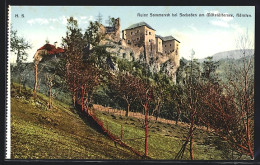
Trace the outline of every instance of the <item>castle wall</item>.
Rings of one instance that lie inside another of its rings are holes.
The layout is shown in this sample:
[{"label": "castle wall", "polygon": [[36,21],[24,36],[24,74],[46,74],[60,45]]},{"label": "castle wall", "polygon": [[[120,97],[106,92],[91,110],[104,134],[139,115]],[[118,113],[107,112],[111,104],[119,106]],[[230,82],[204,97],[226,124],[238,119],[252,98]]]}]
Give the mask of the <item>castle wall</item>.
[{"label": "castle wall", "polygon": [[171,40],[167,41],[163,41],[163,45],[162,43],[163,49],[163,53],[166,54],[173,52],[175,49],[175,40]]},{"label": "castle wall", "polygon": [[124,33],[123,31],[126,41],[127,44],[133,46],[137,46],[141,47],[139,46],[143,45],[143,41],[145,40],[144,37],[145,32],[145,28],[143,25],[142,27],[138,27],[134,29],[130,29],[124,30]]},{"label": "castle wall", "polygon": [[163,49],[162,51],[162,40],[158,37],[156,37],[156,51],[162,53]]},{"label": "castle wall", "polygon": [[150,45],[151,43],[154,44],[155,44],[156,40],[155,42],[155,30],[153,30],[145,26],[144,25],[145,29],[145,43],[146,45]]},{"label": "castle wall", "polygon": [[[167,74],[172,77],[175,82],[176,76],[176,71],[180,64],[179,53],[179,43],[177,40],[171,39],[173,40],[164,41],[159,37],[155,37],[155,30],[151,29],[146,26],[141,26],[131,29],[127,29],[122,31],[122,36],[121,45],[126,48],[130,50],[128,51],[123,51],[115,52],[119,56],[126,59],[131,61],[133,60],[137,60],[140,58],[140,54],[143,54],[147,63],[151,64],[150,63],[150,60],[153,60],[153,62],[151,66],[150,66],[153,71],[156,72],[160,71],[161,68],[160,68],[163,63],[166,63],[168,69],[166,74]],[[143,53],[145,50],[144,54]],[[119,24],[120,25],[120,21]],[[119,27],[120,30],[120,26]]]},{"label": "castle wall", "polygon": [[[101,24],[100,26],[100,30],[103,35],[105,35],[105,38],[113,40],[117,42],[119,42],[121,38],[120,37],[120,18],[116,18],[118,19],[115,19],[115,22],[114,27],[105,27],[105,26]],[[110,28],[114,28],[114,30],[113,31],[107,30]]]}]

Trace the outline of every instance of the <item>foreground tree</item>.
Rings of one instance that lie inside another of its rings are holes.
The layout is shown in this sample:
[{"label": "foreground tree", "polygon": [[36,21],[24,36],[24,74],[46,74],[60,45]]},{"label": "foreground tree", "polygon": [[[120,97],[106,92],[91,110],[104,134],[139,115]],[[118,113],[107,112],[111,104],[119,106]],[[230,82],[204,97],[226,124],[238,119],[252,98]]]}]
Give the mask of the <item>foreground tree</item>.
[{"label": "foreground tree", "polygon": [[191,59],[183,69],[185,70],[185,78],[183,82],[184,82],[185,86],[183,86],[183,92],[185,96],[184,105],[187,108],[184,113],[190,124],[188,133],[187,138],[184,143],[178,154],[176,155],[175,159],[178,159],[183,156],[183,154],[185,150],[186,145],[189,143],[190,159],[193,160],[194,158],[193,150],[194,132],[195,128],[196,130],[196,125],[194,125],[198,122],[198,118],[197,113],[200,107],[199,106],[199,94],[198,87],[200,84],[200,79],[201,75],[200,66],[196,58],[195,60],[194,57],[195,53],[193,49],[191,52]]},{"label": "foreground tree", "polygon": [[231,64],[229,70],[227,70],[227,83],[221,84],[211,81],[206,82],[197,89],[200,91],[199,96],[201,103],[201,110],[197,115],[202,123],[210,128],[218,135],[229,143],[233,150],[248,155],[252,158],[254,158],[253,144],[254,126],[254,54],[251,48],[251,43],[249,39],[247,34],[244,34],[239,37],[237,44],[241,54],[241,59],[237,60],[236,63]]},{"label": "foreground tree", "polygon": [[148,113],[150,105],[150,104],[152,97],[152,91],[149,83],[150,82],[142,80],[144,81],[139,81],[138,86],[138,90],[136,91],[138,95],[138,97],[140,101],[142,106],[143,106],[145,115],[145,156],[148,156],[148,131],[149,133],[148,126]]},{"label": "foreground tree", "polygon": [[62,68],[65,68],[66,72],[66,81],[72,94],[72,99],[75,106],[76,98],[76,91],[78,90],[78,86],[76,85],[78,77],[79,77],[79,68],[81,68],[84,51],[83,51],[86,46],[86,41],[82,33],[80,28],[78,26],[78,22],[72,17],[70,17],[67,21],[67,28],[66,37],[62,37],[63,45],[66,49],[65,56],[65,62],[61,61],[62,65]]},{"label": "foreground tree", "polygon": [[81,100],[82,112],[86,107],[86,109],[88,113],[90,102],[91,104],[93,94],[94,92],[96,87],[100,84],[101,80],[100,75],[101,75],[99,69],[94,66],[88,65],[90,66],[86,66],[80,70],[79,75],[79,77],[77,85],[78,86],[77,89],[79,90],[81,90],[76,92],[79,93],[81,92]]},{"label": "foreground tree", "polygon": [[[218,107],[220,112],[225,114],[229,111],[231,111],[232,115],[237,118],[223,118],[229,123],[233,123],[232,127],[226,128],[222,130],[226,132],[217,131],[231,144],[231,146],[239,152],[247,154],[254,158],[253,145],[254,125],[254,53],[252,48],[253,46],[248,34],[246,33],[240,35],[237,40],[237,47],[240,51],[240,58],[237,63],[230,66],[230,71],[227,76],[228,83],[223,85],[223,93],[225,97],[232,98],[228,103],[229,108]],[[213,103],[217,104],[217,100]]]}]

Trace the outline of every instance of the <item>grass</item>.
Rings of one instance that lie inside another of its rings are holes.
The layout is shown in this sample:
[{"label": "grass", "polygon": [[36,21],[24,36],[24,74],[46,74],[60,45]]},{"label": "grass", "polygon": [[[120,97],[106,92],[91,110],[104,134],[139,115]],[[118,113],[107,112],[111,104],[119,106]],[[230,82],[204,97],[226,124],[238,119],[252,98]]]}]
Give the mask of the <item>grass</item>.
[{"label": "grass", "polygon": [[31,90],[29,89],[23,89],[22,94],[18,94],[18,85],[14,83],[11,87],[11,96],[12,94],[11,103],[11,158],[14,159],[140,159],[135,154],[128,150],[119,146],[115,146],[113,142],[104,135],[93,128],[72,109],[67,105],[54,99],[54,107],[51,111],[47,109],[47,97],[39,93],[37,101],[33,101]]},{"label": "grass", "polygon": [[[18,94],[19,85],[13,83],[11,87],[11,159],[104,159],[141,159],[136,155],[130,151],[117,145],[102,133],[97,131],[93,124],[68,105],[55,99],[54,102],[54,108],[50,110],[46,108],[48,99],[45,95],[38,93],[38,98],[35,102],[32,97],[32,90],[24,87],[21,94]],[[149,121],[149,139],[148,154],[152,159],[165,160],[173,160],[180,149],[188,133],[188,128],[180,125],[174,125],[153,121]],[[103,121],[105,127],[111,132],[119,137],[121,136],[121,126],[123,129],[123,141],[139,152],[144,153],[144,141],[145,133],[142,119],[131,117],[120,116],[96,110],[96,116]],[[226,143],[216,136],[200,129],[196,129],[194,133],[194,160],[231,160],[231,152]],[[182,160],[189,160],[189,146],[187,146]],[[248,159],[234,152],[233,158],[236,159]]]},{"label": "grass", "polygon": [[[153,159],[173,160],[181,148],[188,133],[188,128],[183,126],[177,125],[173,125],[154,121],[150,121],[149,124],[148,155]],[[136,150],[144,154],[144,140],[145,134],[145,130],[143,126],[143,120],[132,117],[119,116],[102,111],[95,111],[97,117],[103,121],[105,128],[108,124],[109,131],[121,138],[121,124],[123,128],[123,141],[134,148]],[[231,151],[226,147],[229,146],[218,137],[206,131],[197,128],[194,133],[194,160],[231,160]],[[189,145],[187,145],[184,153],[183,160],[189,160]],[[233,159],[238,159],[238,154],[234,152]]]}]

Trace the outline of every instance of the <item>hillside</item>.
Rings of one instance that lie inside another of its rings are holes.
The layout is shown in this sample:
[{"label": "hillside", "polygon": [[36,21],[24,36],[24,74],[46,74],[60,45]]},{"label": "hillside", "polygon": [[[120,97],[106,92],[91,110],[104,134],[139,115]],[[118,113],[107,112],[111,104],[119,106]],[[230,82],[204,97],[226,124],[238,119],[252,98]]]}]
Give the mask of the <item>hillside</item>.
[{"label": "hillside", "polygon": [[[230,50],[232,51],[227,51],[221,52],[211,55],[212,56],[214,61],[224,60],[228,59],[227,58],[236,60],[242,58],[242,55],[241,50]],[[253,49],[246,49],[247,55],[245,56],[249,56],[253,55]],[[203,62],[206,58],[202,58],[204,59],[199,59],[199,62]]]},{"label": "hillside", "polygon": [[18,84],[12,84],[11,89],[11,111],[12,109],[11,118],[11,140],[12,138],[11,146],[12,150],[11,155],[11,159],[139,159],[135,154],[126,149],[119,146],[115,146],[113,142],[100,132],[96,131],[95,127],[73,109],[68,105],[56,100],[54,102],[54,107],[51,111],[46,109],[47,97],[39,93],[38,100],[35,102],[33,101],[32,94],[30,89],[23,89],[21,97],[17,92],[18,90]]},{"label": "hillside", "polygon": [[[189,131],[189,124],[180,122],[177,126],[174,121],[167,121],[163,120],[157,121],[153,120],[151,116],[149,118],[149,146],[148,144],[149,156],[153,159],[170,160],[174,160],[176,155],[180,150],[185,140]],[[119,110],[108,107],[104,107],[99,105],[94,106],[96,116],[103,121],[110,132],[122,138],[122,141],[131,146],[136,150],[144,154],[144,139],[145,133],[144,129],[143,120],[144,116],[140,113],[132,113],[132,115],[128,117],[123,116],[124,113]],[[195,160],[226,160],[247,159],[251,159],[245,155],[241,155],[234,151],[232,151],[227,142],[223,140],[209,131],[208,131],[203,127],[198,126],[194,133],[194,156]],[[189,160],[189,146],[186,147],[182,160]]]},{"label": "hillside", "polygon": [[[12,96],[11,100],[12,104],[11,126],[12,144],[11,142],[12,151],[11,155],[12,159],[142,159],[130,151],[117,145],[96,128],[94,124],[88,121],[85,116],[67,105],[56,100],[54,102],[54,107],[51,111],[47,109],[47,97],[39,93],[37,102],[33,102],[32,94],[30,89],[23,89],[21,96],[17,93],[19,85],[12,83],[11,90]],[[188,127],[183,125],[168,124],[154,121],[150,121],[149,146],[149,151],[151,159],[174,159],[181,147],[188,131]],[[110,132],[120,137],[121,131],[123,130],[122,140],[129,145],[141,153],[145,152],[143,146],[144,140],[144,135],[143,120],[135,117],[128,117],[116,115],[106,112],[99,111],[100,106],[95,108],[95,113],[99,119],[105,123]],[[230,159],[231,154],[229,149],[225,147],[226,143],[213,134],[198,128],[195,132],[195,159],[202,160],[211,160]],[[187,147],[183,159],[189,159],[189,153]],[[239,157],[234,151],[233,158]]]}]

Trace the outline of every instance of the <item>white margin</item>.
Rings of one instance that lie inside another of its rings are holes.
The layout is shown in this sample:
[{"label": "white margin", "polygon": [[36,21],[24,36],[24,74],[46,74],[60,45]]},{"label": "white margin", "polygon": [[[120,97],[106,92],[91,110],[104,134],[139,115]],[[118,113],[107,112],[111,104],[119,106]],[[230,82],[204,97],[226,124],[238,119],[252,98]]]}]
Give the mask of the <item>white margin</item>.
[{"label": "white margin", "polygon": [[5,140],[6,152],[5,159],[11,159],[11,109],[10,104],[11,106],[10,91],[11,76],[10,67],[10,39],[11,21],[11,7],[9,4],[8,9],[8,41],[7,45],[8,43],[7,49],[8,47],[7,56],[7,90],[6,101],[7,99],[6,108],[6,142]]}]

